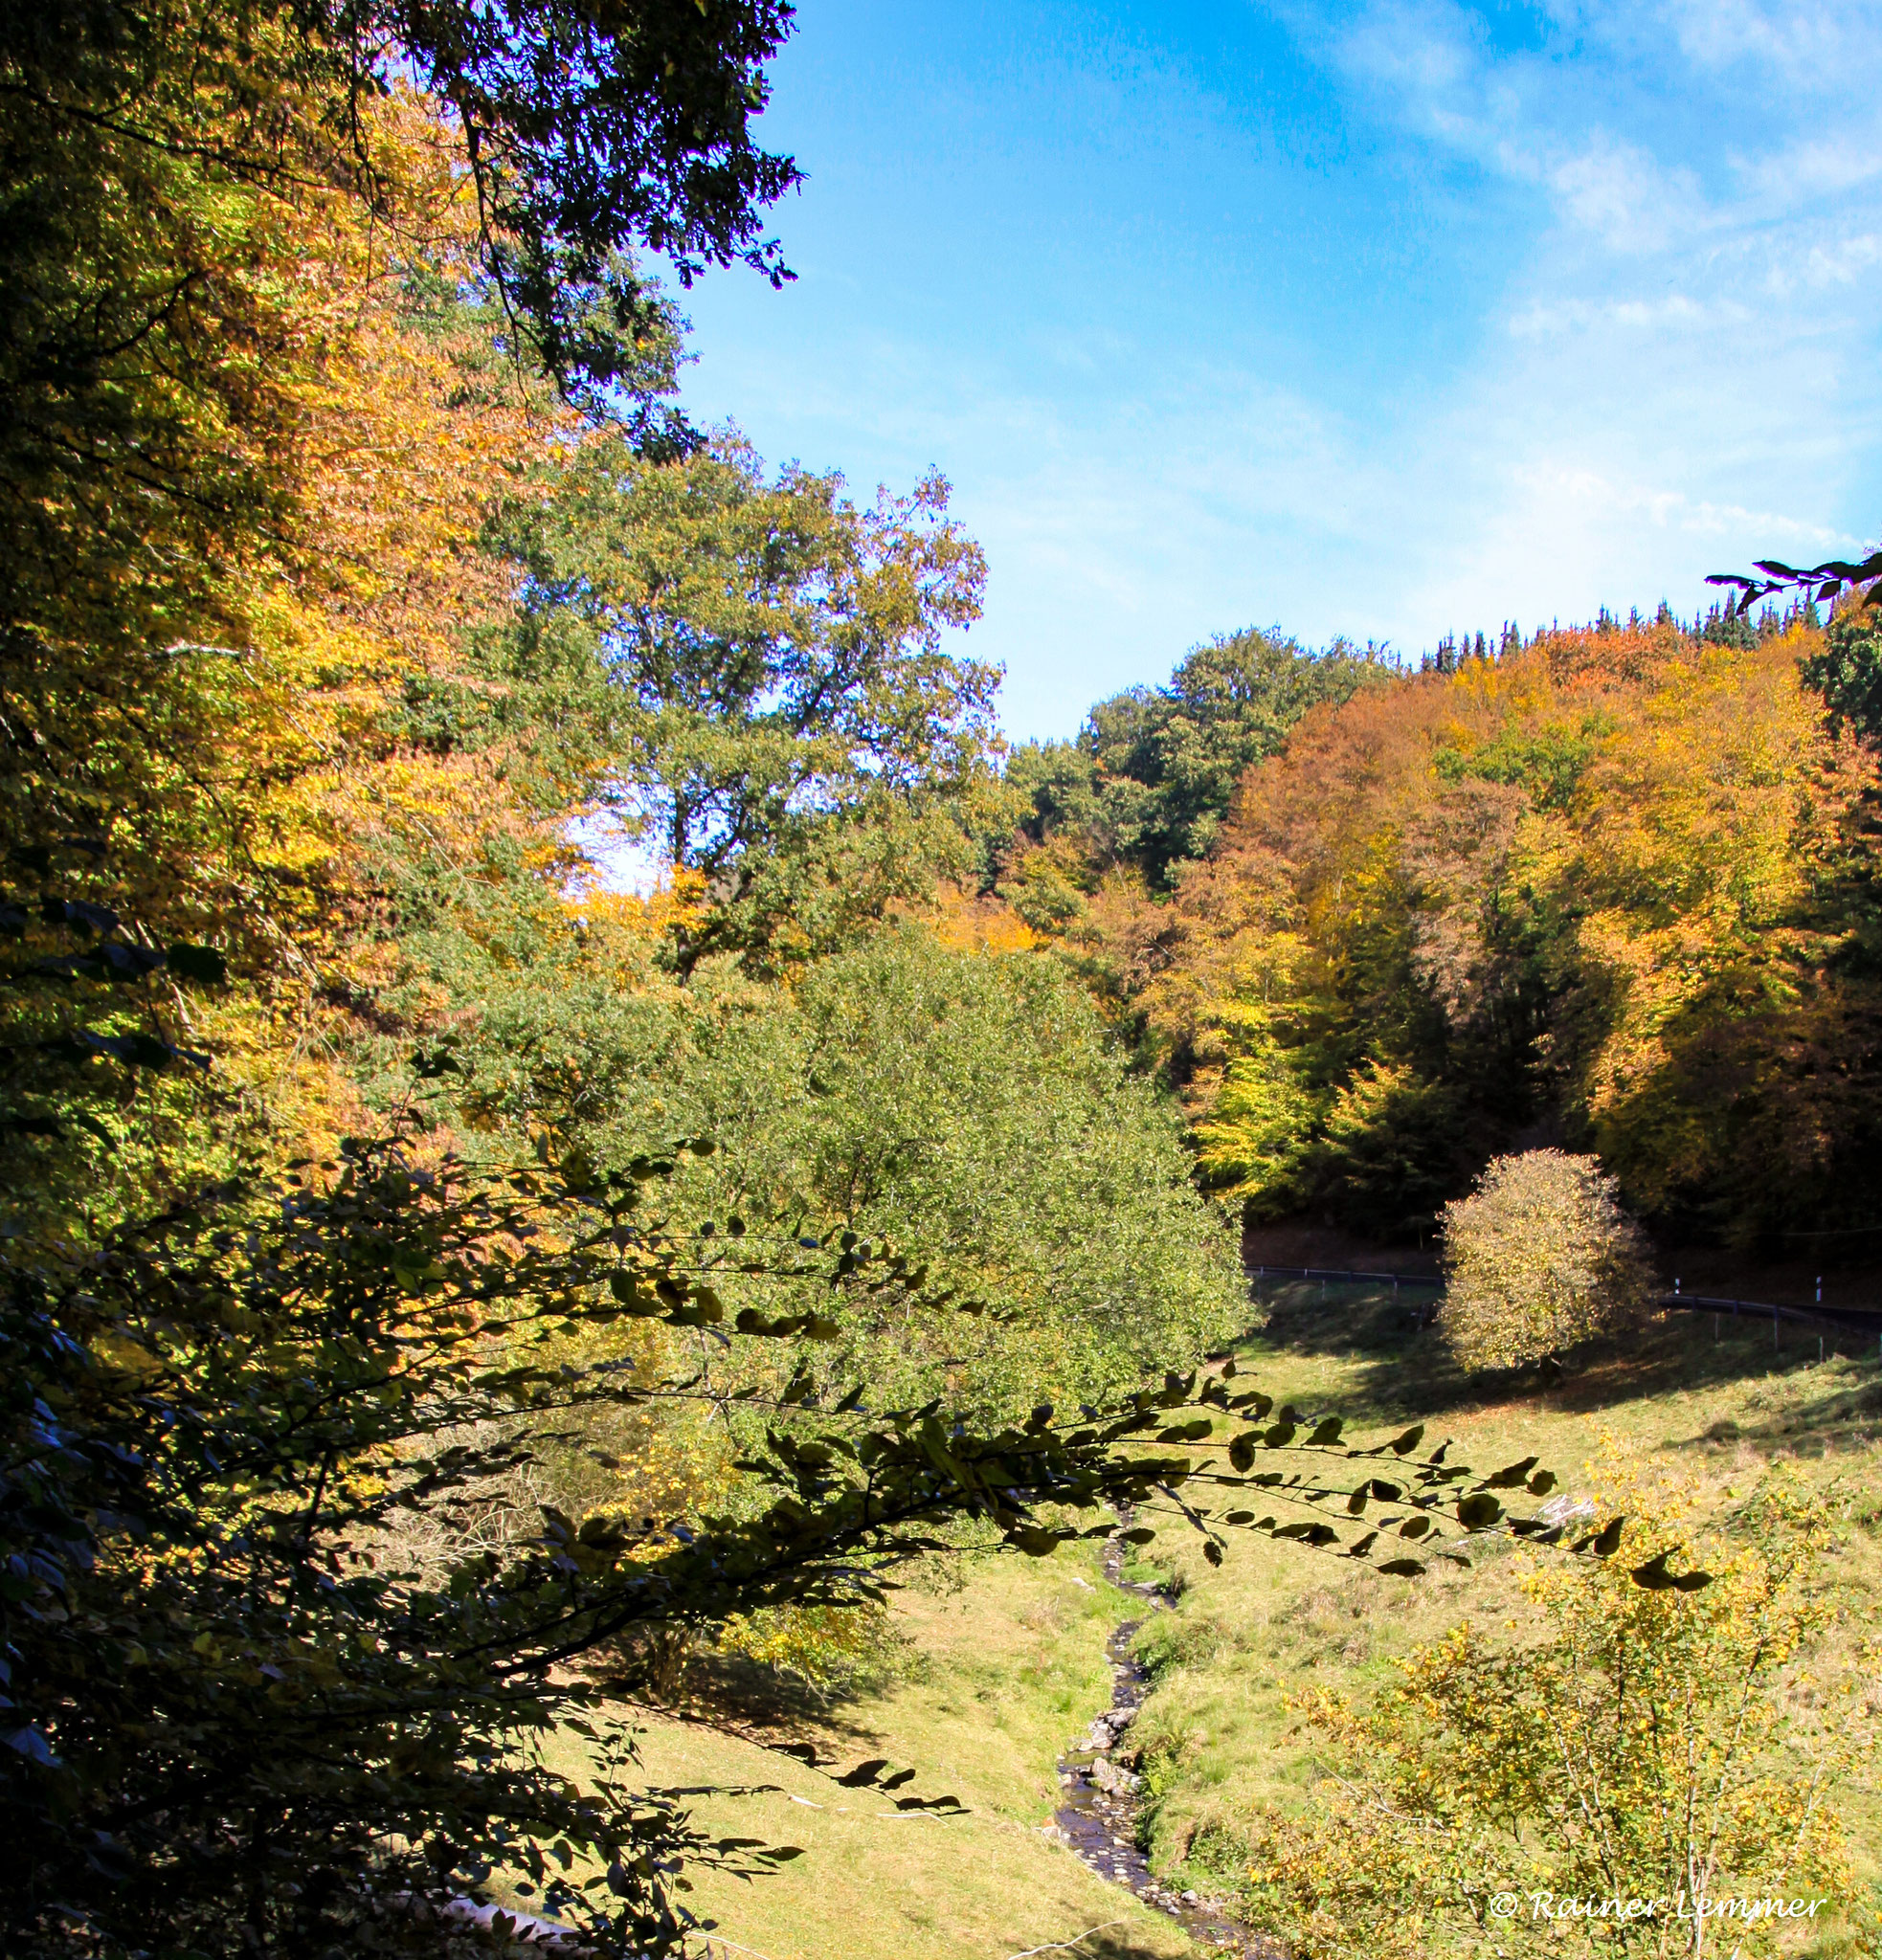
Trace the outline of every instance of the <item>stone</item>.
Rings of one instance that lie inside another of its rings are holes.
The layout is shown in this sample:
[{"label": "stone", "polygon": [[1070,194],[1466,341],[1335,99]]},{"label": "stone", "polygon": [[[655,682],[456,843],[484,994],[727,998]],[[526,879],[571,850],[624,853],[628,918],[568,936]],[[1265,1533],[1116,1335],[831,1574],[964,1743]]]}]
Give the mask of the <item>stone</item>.
[{"label": "stone", "polygon": [[1108,1794],[1122,1795],[1132,1793],[1140,1787],[1140,1778],[1129,1771],[1121,1769],[1108,1758],[1100,1756],[1093,1762],[1090,1772],[1093,1783]]}]

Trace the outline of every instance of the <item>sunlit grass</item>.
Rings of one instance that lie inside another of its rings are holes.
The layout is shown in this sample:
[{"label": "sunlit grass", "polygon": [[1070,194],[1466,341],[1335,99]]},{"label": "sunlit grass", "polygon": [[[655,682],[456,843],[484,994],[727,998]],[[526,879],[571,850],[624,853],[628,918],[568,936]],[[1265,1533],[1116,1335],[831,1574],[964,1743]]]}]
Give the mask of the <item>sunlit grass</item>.
[{"label": "sunlit grass", "polygon": [[[1076,1949],[1098,1960],[1170,1960],[1193,1950],[1177,1927],[1092,1875],[1041,1830],[1057,1803],[1056,1756],[1111,1694],[1103,1642],[1119,1619],[1145,1615],[1145,1605],[1106,1586],[1087,1547],[1046,1560],[975,1560],[956,1592],[904,1592],[893,1614],[909,1662],[898,1680],[826,1704],[772,1710],[765,1732],[812,1740],[846,1764],[873,1754],[917,1770],[914,1792],[957,1794],[971,1815],[953,1818],[894,1813],[887,1803],[703,1724],[650,1718],[642,1744],[648,1781],[663,1785],[774,1786],[748,1796],[700,1798],[700,1814],[714,1829],[803,1847],[806,1855],[761,1881],[696,1873],[690,1903],[738,1947],[776,1960],[993,1960],[1119,1920]],[[1285,1289],[1271,1325],[1238,1349],[1241,1371],[1276,1396],[1382,1428],[1424,1415],[1431,1443],[1451,1437],[1454,1458],[1489,1468],[1534,1451],[1574,1488],[1603,1435],[1741,1490],[1774,1455],[1871,1494],[1867,1516],[1882,1517],[1882,1369],[1871,1358],[1816,1361],[1816,1343],[1786,1329],[1788,1351],[1772,1356],[1768,1326],[1692,1317],[1658,1325],[1629,1348],[1591,1348],[1554,1388],[1518,1376],[1473,1383],[1457,1374],[1436,1332],[1418,1329],[1414,1299],[1312,1284]],[[1182,1590],[1175,1607],[1151,1613],[1139,1639],[1158,1677],[1134,1736],[1148,1747],[1152,1860],[1178,1884],[1223,1893],[1240,1878],[1238,1822],[1254,1805],[1302,1803],[1317,1772],[1315,1748],[1287,1703],[1308,1682],[1365,1692],[1388,1678],[1400,1657],[1468,1616],[1491,1623],[1514,1606],[1513,1565],[1493,1546],[1469,1573],[1439,1566],[1415,1583],[1232,1531],[1225,1565],[1212,1570],[1183,1526],[1169,1523],[1131,1576],[1175,1575]],[[1873,1523],[1857,1527],[1841,1575],[1855,1609],[1843,1646],[1874,1621],[1882,1562]],[[1863,1880],[1882,1879],[1882,1807],[1871,1791],[1844,1801]]]},{"label": "sunlit grass", "polygon": [[[1749,1489],[1766,1461],[1782,1456],[1811,1480],[1864,1493],[1837,1575],[1849,1609],[1825,1658],[1834,1662],[1872,1629],[1882,1589],[1882,1367],[1871,1356],[1818,1359],[1816,1339],[1791,1327],[1774,1355],[1768,1325],[1710,1317],[1672,1316],[1631,1344],[1591,1347],[1552,1388],[1528,1375],[1464,1380],[1433,1330],[1417,1328],[1412,1303],[1381,1293],[1302,1282],[1280,1292],[1270,1326],[1237,1349],[1243,1375],[1310,1412],[1337,1408],[1356,1422],[1399,1426],[1415,1414],[1428,1419],[1427,1447],[1452,1437],[1452,1459],[1488,1469],[1535,1452],[1575,1491],[1603,1440],[1701,1475],[1719,1494]],[[1181,1529],[1167,1530],[1149,1554],[1181,1584],[1178,1604],[1145,1627],[1139,1645],[1158,1675],[1136,1735],[1148,1747],[1153,1862],[1183,1883],[1227,1885],[1239,1877],[1240,1820],[1254,1807],[1299,1804],[1317,1774],[1315,1746],[1288,1703],[1308,1682],[1363,1693],[1388,1677],[1400,1657],[1467,1617],[1493,1626],[1515,1608],[1514,1563],[1492,1545],[1469,1573],[1435,1566],[1417,1582],[1388,1580],[1351,1563],[1234,1534],[1222,1568],[1209,1569]],[[1882,1806],[1873,1788],[1847,1792],[1842,1801],[1863,1882],[1882,1881]]]},{"label": "sunlit grass", "polygon": [[[694,1723],[650,1718],[641,1742],[647,1781],[664,1786],[775,1786],[749,1796],[701,1798],[697,1814],[715,1830],[803,1847],[805,1856],[754,1882],[695,1871],[691,1909],[717,1922],[724,1938],[775,1960],[995,1960],[1104,1926],[1076,1950],[1096,1960],[1175,1960],[1192,1949],[1175,1924],[1095,1877],[1043,1831],[1057,1803],[1056,1757],[1112,1694],[1103,1644],[1117,1621],[1139,1605],[1104,1584],[1088,1549],[1042,1560],[976,1560],[965,1589],[950,1593],[903,1592],[895,1611],[912,1659],[904,1679],[776,1723],[776,1736],[809,1738],[848,1764],[875,1755],[918,1771],[907,1791],[956,1794],[970,1814],[959,1817],[898,1812],[878,1793],[851,1791],[768,1749]],[[571,1738],[570,1770],[581,1773]]]}]

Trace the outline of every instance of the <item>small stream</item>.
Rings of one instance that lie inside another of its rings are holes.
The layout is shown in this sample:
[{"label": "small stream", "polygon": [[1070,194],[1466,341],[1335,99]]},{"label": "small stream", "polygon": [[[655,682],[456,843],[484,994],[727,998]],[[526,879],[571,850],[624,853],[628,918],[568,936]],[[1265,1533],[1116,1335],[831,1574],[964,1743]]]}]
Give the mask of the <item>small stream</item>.
[{"label": "small stream", "polygon": [[[1276,1960],[1279,1945],[1230,1919],[1213,1902],[1192,1891],[1175,1892],[1155,1878],[1137,1841],[1140,1807],[1138,1777],[1117,1758],[1133,1753],[1127,1738],[1150,1687],[1150,1673],[1131,1656],[1131,1640],[1143,1622],[1142,1617],[1120,1622],[1106,1644],[1113,1680],[1111,1705],[1094,1717],[1088,1732],[1071,1745],[1057,1764],[1064,1800],[1054,1815],[1058,1837],[1097,1874],[1128,1888],[1142,1901],[1178,1921],[1199,1944],[1243,1960]],[[1159,1588],[1125,1581],[1121,1575],[1126,1549],[1119,1539],[1107,1543],[1103,1570],[1110,1583],[1162,1610],[1171,1603]]]}]

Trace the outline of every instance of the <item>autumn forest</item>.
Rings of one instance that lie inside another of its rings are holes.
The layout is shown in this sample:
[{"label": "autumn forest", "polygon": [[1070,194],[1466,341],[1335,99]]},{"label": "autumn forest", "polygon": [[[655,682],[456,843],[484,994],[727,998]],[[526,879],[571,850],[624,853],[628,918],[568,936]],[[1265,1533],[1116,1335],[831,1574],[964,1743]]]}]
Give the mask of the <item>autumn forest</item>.
[{"label": "autumn forest", "polygon": [[[1685,1260],[1766,1302],[1806,1263],[1860,1303],[1882,1231],[1882,614],[1856,575],[1740,579],[1710,612],[1477,632],[1421,656],[1246,626],[1141,655],[1148,681],[1088,706],[1075,740],[1011,742],[975,636],[990,568],[938,473],[868,493],[683,410],[693,281],[789,277],[773,227],[796,166],[758,145],[768,64],[794,25],[777,0],[116,0],[0,9],[0,1725],[7,1953],[95,1960],[539,1951],[857,1956],[1472,1953],[1872,1952],[1878,1915],[1876,1340],[1703,1324],[1662,1299]],[[1826,1899],[1823,1916],[1493,1922],[1487,1899],[1561,1894]],[[1143,1871],[1082,1851],[1068,1811],[1088,1799]],[[893,1851],[819,1837],[863,1804]]]}]

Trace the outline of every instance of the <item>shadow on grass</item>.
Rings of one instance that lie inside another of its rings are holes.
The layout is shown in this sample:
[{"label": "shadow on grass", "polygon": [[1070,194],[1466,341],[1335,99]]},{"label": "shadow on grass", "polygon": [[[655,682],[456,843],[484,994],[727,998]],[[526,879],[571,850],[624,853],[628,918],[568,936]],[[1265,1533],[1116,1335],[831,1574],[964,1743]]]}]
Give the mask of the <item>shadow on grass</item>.
[{"label": "shadow on grass", "polygon": [[[1337,1282],[1295,1281],[1267,1290],[1267,1324],[1251,1333],[1240,1350],[1252,1376],[1259,1379],[1263,1355],[1314,1356],[1344,1361],[1354,1370],[1353,1384],[1340,1394],[1340,1411],[1355,1422],[1393,1423],[1526,1404],[1557,1414],[1597,1414],[1663,1394],[1779,1376],[1789,1386],[1767,1424],[1714,1426],[1714,1433],[1680,1440],[1678,1446],[1741,1444],[1763,1450],[1832,1449],[1866,1440],[1882,1415],[1882,1364],[1866,1352],[1839,1367],[1819,1394],[1808,1392],[1819,1359],[1816,1334],[1786,1325],[1775,1351],[1766,1324],[1682,1312],[1663,1315],[1630,1337],[1592,1340],[1563,1356],[1559,1370],[1533,1368],[1468,1374],[1459,1368],[1432,1319],[1437,1299]],[[1828,1359],[1836,1341],[1831,1335],[1823,1352]]]},{"label": "shadow on grass", "polygon": [[799,1676],[737,1654],[703,1647],[690,1656],[680,1693],[662,1695],[654,1688],[641,1657],[631,1649],[620,1656],[620,1672],[640,1703],[673,1720],[695,1723],[767,1747],[788,1744],[814,1744],[820,1758],[845,1739],[866,1743],[873,1731],[851,1711],[883,1683],[881,1675],[861,1672],[847,1681],[820,1687]]},{"label": "shadow on grass", "polygon": [[1081,1940],[1068,1946],[1069,1960],[1144,1960],[1147,1949],[1130,1936],[1124,1927],[1113,1929],[1100,1929],[1087,1934]]},{"label": "shadow on grass", "polygon": [[1797,1399],[1772,1412],[1767,1419],[1742,1423],[1730,1419],[1714,1423],[1698,1437],[1669,1439],[1669,1446],[1688,1450],[1750,1448],[1767,1457],[1779,1453],[1819,1457],[1869,1447],[1882,1433],[1882,1367],[1869,1359],[1828,1380],[1822,1392]]}]

